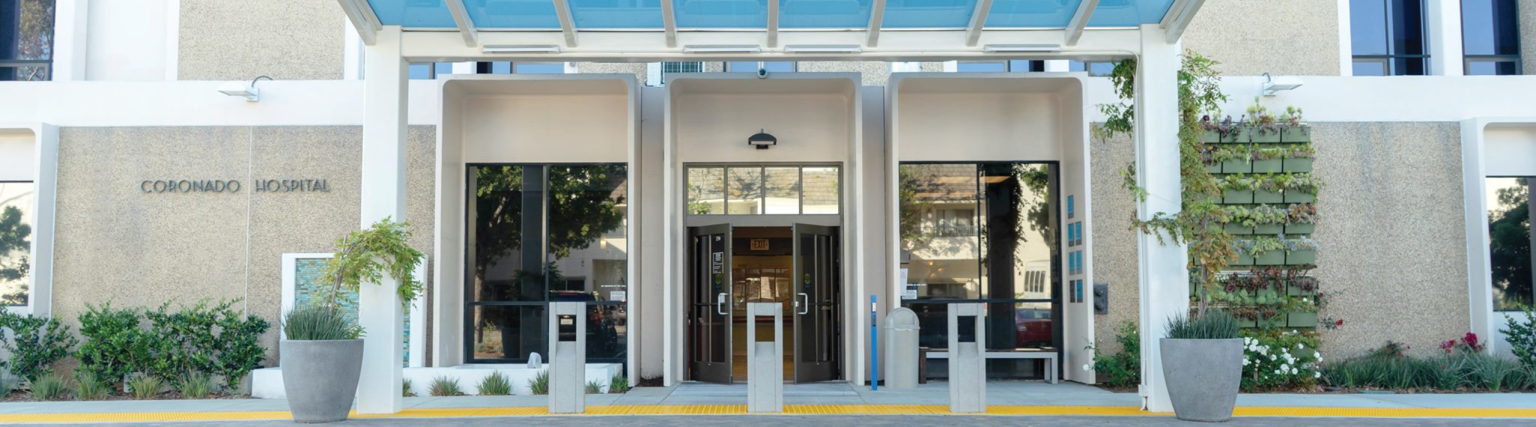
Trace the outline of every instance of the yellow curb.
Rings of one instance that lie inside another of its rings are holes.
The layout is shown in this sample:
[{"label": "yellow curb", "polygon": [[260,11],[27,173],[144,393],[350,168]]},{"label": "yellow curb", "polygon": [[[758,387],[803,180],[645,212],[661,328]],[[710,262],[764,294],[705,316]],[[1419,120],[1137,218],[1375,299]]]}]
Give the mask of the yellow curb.
[{"label": "yellow curb", "polygon": [[[1238,417],[1331,417],[1354,418],[1536,418],[1536,409],[1438,408],[1344,408],[1322,407],[1238,407],[1233,414]],[[154,422],[179,421],[275,420],[291,418],[288,411],[247,411],[243,412],[137,412],[89,413],[0,414],[0,423]],[[952,415],[947,405],[785,405],[784,415]],[[476,408],[410,408],[394,414],[351,414],[353,418],[365,419],[386,418],[462,418],[536,416],[550,415],[545,407],[480,407]],[[985,415],[1018,416],[1168,416],[1173,414],[1145,412],[1136,407],[1118,406],[990,406]],[[588,407],[585,415],[749,415],[745,405],[610,405]]]}]

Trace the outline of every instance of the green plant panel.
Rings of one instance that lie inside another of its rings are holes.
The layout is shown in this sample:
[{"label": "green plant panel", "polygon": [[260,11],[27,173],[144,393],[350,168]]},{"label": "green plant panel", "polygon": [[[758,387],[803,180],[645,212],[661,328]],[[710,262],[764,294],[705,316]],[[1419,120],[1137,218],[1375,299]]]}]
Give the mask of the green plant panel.
[{"label": "green plant panel", "polygon": [[1290,143],[1306,143],[1311,142],[1310,126],[1299,126],[1301,127],[1296,127],[1284,129],[1281,132],[1281,142]]},{"label": "green plant panel", "polygon": [[1299,224],[1287,224],[1285,227],[1285,233],[1293,235],[1306,234],[1310,234],[1314,232],[1315,228],[1315,224]]},{"label": "green plant panel", "polygon": [[1261,224],[1253,228],[1253,234],[1271,236],[1284,233],[1284,226],[1280,224]]},{"label": "green plant panel", "polygon": [[1202,133],[1200,138],[1200,142],[1207,143],[1218,143],[1222,142],[1220,132],[1212,130],[1207,130]]},{"label": "green plant panel", "polygon": [[1225,231],[1229,234],[1236,235],[1249,235],[1254,233],[1254,227],[1245,227],[1239,224],[1233,223],[1224,224]]},{"label": "green plant panel", "polygon": [[1230,265],[1239,266],[1249,266],[1254,265],[1254,259],[1247,255],[1242,253],[1238,253],[1237,261]]},{"label": "green plant panel", "polygon": [[1253,203],[1253,192],[1245,190],[1225,190],[1223,198],[1223,203],[1230,204],[1249,204]]},{"label": "green plant panel", "polygon": [[1314,159],[1306,158],[1292,158],[1283,160],[1283,166],[1284,172],[1297,173],[1312,172]]},{"label": "green plant panel", "polygon": [[1296,312],[1288,314],[1288,326],[1294,328],[1315,328],[1317,325],[1317,313]]},{"label": "green plant panel", "polygon": [[1315,250],[1299,250],[1297,251],[1290,251],[1285,257],[1285,264],[1292,265],[1315,264]]},{"label": "green plant panel", "polygon": [[1224,173],[1250,173],[1252,165],[1248,162],[1243,160],[1226,160],[1222,162],[1222,169]]},{"label": "green plant panel", "polygon": [[1286,257],[1285,252],[1276,250],[1267,252],[1264,253],[1255,258],[1255,265],[1282,265],[1286,263]]},{"label": "green plant panel", "polygon": [[1247,132],[1252,143],[1279,143],[1281,140],[1281,135],[1277,132],[1268,132],[1257,129],[1249,129]]},{"label": "green plant panel", "polygon": [[1286,191],[1284,199],[1284,203],[1311,203],[1316,201],[1315,196],[1309,193],[1298,191]]},{"label": "green plant panel", "polygon": [[1214,174],[1218,174],[1222,173],[1223,167],[1222,163],[1206,163],[1205,166],[1208,173]]},{"label": "green plant panel", "polygon": [[1254,203],[1266,204],[1264,203],[1272,204],[1283,203],[1285,199],[1283,192],[1274,192],[1262,190],[1254,191]]},{"label": "green plant panel", "polygon": [[1252,319],[1247,319],[1239,318],[1238,321],[1241,328],[1257,328],[1257,324],[1256,320]]},{"label": "green plant panel", "polygon": [[1267,160],[1257,160],[1253,162],[1252,173],[1258,174],[1275,173],[1281,173],[1283,170],[1283,159],[1269,159]]}]

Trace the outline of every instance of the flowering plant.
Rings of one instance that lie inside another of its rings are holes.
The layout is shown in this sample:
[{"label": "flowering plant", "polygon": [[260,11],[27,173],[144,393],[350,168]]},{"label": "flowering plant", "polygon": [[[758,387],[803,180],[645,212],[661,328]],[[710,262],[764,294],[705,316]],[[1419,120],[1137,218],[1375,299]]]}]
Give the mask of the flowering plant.
[{"label": "flowering plant", "polygon": [[1319,351],[1320,339],[1315,332],[1301,332],[1293,330],[1286,332],[1257,332],[1251,336],[1244,337],[1244,353],[1242,390],[1249,392],[1271,390],[1303,390],[1315,388],[1321,376],[1320,368],[1323,358]]},{"label": "flowering plant", "polygon": [[1441,343],[1440,347],[1446,354],[1465,353],[1474,353],[1479,352],[1484,348],[1484,344],[1480,342],[1476,334],[1472,332],[1467,332],[1459,341],[1455,339],[1449,340]]}]

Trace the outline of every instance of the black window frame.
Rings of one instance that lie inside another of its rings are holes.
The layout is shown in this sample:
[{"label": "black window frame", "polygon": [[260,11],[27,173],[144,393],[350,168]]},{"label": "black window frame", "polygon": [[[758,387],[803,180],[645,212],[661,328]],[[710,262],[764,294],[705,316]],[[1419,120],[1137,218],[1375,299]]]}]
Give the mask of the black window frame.
[{"label": "black window frame", "polygon": [[[1522,39],[1520,33],[1519,4],[1514,5],[1516,16],[1513,20],[1515,35],[1512,39],[1514,43],[1513,48],[1514,54],[1467,54],[1466,43],[1468,28],[1466,24],[1466,0],[1460,0],[1462,15],[1462,42],[1464,59],[1463,64],[1463,75],[1473,75],[1471,71],[1473,63],[1490,63],[1494,64],[1507,63],[1514,63],[1514,73],[1509,75],[1520,75],[1524,73],[1521,53]],[[1496,21],[1499,9],[1495,6],[1494,11]],[[1495,2],[1500,0],[1491,0]]]},{"label": "black window frame", "polygon": [[[26,0],[18,1],[0,1],[0,12],[10,12],[0,14],[0,19],[11,18],[0,22],[0,51],[0,81],[53,81],[53,54],[56,42],[57,26],[57,0],[31,0],[33,1],[50,3],[55,14],[47,16],[51,21],[47,26],[50,33],[48,40],[50,45],[45,48],[46,58],[22,58],[20,48],[22,8]],[[24,70],[33,70],[36,74],[30,79],[18,79]]]},{"label": "black window frame", "polygon": [[[545,299],[541,301],[474,301],[474,260],[466,256],[462,266],[464,272],[463,283],[462,320],[464,327],[461,346],[466,364],[481,363],[527,363],[529,358],[475,358],[474,317],[476,308],[489,306],[500,307],[522,306],[543,308],[546,318],[550,315],[549,304],[554,301],[547,295],[555,290],[549,282],[545,284]],[[540,163],[518,162],[466,162],[463,179],[466,185],[479,167],[515,166],[522,167],[532,166],[548,168],[586,166],[623,166],[627,175],[631,166],[628,162],[556,162]],[[629,341],[633,336],[627,334],[625,338],[626,346],[618,357],[587,357],[587,363],[611,363],[623,365],[625,371],[632,368],[628,366]],[[585,301],[587,310],[597,306],[622,306],[626,313],[625,327],[629,330],[629,315],[630,311],[627,298],[623,301]],[[467,185],[463,193],[466,197],[464,204],[466,218],[474,207],[476,190]],[[471,253],[476,242],[465,237],[462,250],[466,254]],[[625,283],[634,283],[631,270],[625,269]],[[476,224],[466,221],[463,230],[467,234]],[[629,223],[626,218],[626,241],[632,235]],[[548,360],[547,348],[538,352]],[[626,199],[633,186],[631,182],[626,189]],[[626,263],[636,254],[626,253]],[[546,222],[543,226],[546,234],[550,226]],[[538,328],[539,331],[547,332],[547,328]],[[546,347],[550,339],[545,336]],[[548,238],[543,242],[548,248]],[[546,189],[541,191],[547,195]]]},{"label": "black window frame", "polygon": [[[1382,63],[1385,74],[1382,76],[1432,75],[1433,71],[1430,63],[1431,53],[1427,12],[1427,0],[1412,0],[1418,2],[1419,14],[1419,38],[1424,54],[1409,54],[1397,53],[1394,41],[1397,29],[1394,25],[1393,19],[1395,7],[1400,0],[1348,0],[1352,1],[1378,1],[1383,3],[1383,13],[1386,47],[1387,54],[1355,54],[1351,45],[1351,64],[1360,63]],[[1397,64],[1401,60],[1414,60],[1421,61],[1423,74],[1408,74],[1399,70]],[[1355,37],[1355,28],[1351,26],[1351,38]]]}]

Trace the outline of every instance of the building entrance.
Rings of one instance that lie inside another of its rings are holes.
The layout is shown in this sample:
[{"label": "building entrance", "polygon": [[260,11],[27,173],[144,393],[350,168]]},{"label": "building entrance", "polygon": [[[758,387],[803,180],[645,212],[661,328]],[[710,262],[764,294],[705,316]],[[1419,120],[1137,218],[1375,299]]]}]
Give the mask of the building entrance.
[{"label": "building entrance", "polygon": [[756,328],[758,336],[773,336],[771,320],[751,323],[746,315],[746,303],[770,302],[783,304],[784,380],[800,383],[835,380],[840,377],[841,337],[841,272],[838,227],[797,224],[787,227],[732,227],[729,223],[691,228],[689,239],[689,369],[691,379],[722,384],[747,381],[747,328]]}]

